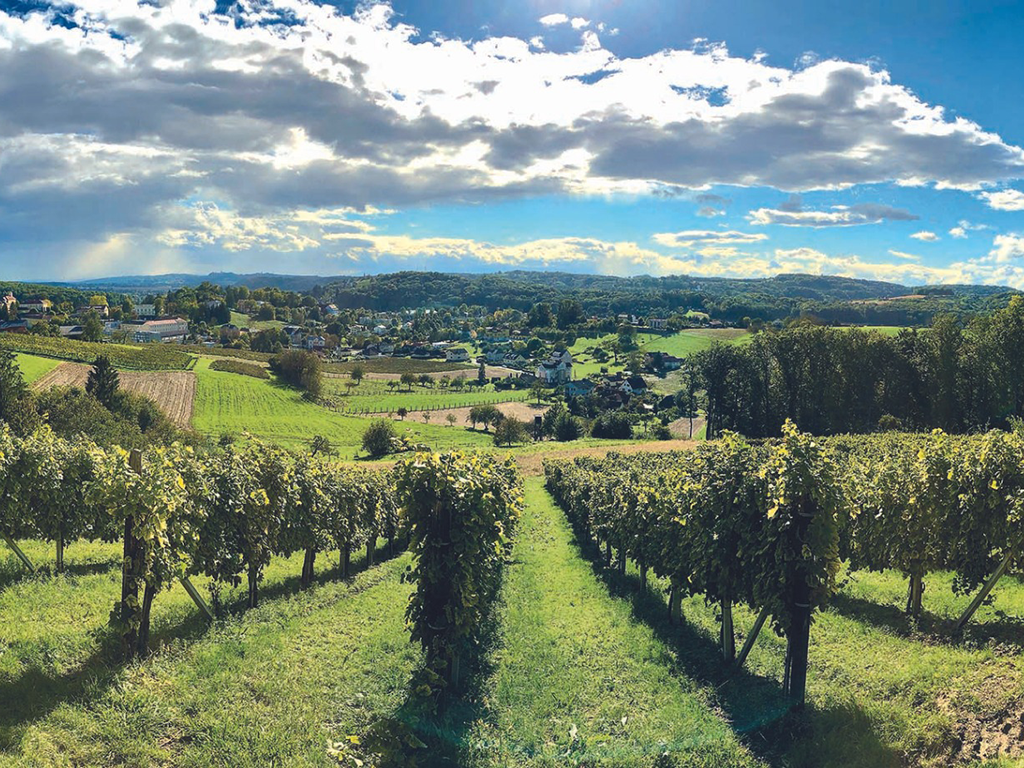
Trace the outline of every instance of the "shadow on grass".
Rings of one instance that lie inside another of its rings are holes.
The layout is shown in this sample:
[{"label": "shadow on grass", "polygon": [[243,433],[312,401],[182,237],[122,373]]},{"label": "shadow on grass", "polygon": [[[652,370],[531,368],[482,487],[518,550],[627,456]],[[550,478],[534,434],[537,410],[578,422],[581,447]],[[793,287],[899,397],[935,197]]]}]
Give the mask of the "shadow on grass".
[{"label": "shadow on grass", "polygon": [[957,646],[965,644],[980,645],[995,643],[1015,647],[1019,650],[1024,650],[1024,619],[999,613],[996,621],[978,622],[975,617],[958,633],[955,626],[957,620],[941,617],[925,610],[916,622],[896,605],[879,603],[838,593],[830,601],[829,607],[838,614],[884,629],[901,638],[911,638],[934,644]]},{"label": "shadow on grass", "polygon": [[[632,573],[622,574],[617,568],[608,566],[596,543],[575,530],[573,544],[613,596],[629,602],[634,617],[651,628],[660,641],[675,651],[678,667],[672,671],[714,690],[715,698],[736,733],[754,754],[771,765],[788,766],[860,765],[884,767],[901,765],[900,756],[880,741],[867,715],[851,704],[820,707],[809,700],[802,711],[792,711],[779,681],[723,662],[717,638],[684,620],[676,625],[669,620],[667,602],[659,590],[641,588],[640,577]],[[843,738],[836,740],[831,736],[839,731]],[[807,745],[814,743],[814,750],[807,750]],[[829,754],[828,747],[838,750]]]},{"label": "shadow on grass", "polygon": [[370,726],[365,742],[373,757],[382,768],[397,768],[414,765],[418,768],[465,768],[478,765],[487,745],[476,741],[474,731],[478,723],[487,718],[486,683],[494,675],[493,651],[500,642],[501,586],[487,616],[482,623],[484,631],[463,660],[463,677],[458,687],[430,695],[425,683],[438,678],[422,665],[413,674],[405,700],[392,716],[379,719]]},{"label": "shadow on grass", "polygon": [[[57,574],[54,562],[35,562],[36,570],[35,574],[29,572],[20,561],[12,556],[6,560],[0,562],[0,592],[30,578],[63,576],[74,577],[93,575],[104,573],[120,566],[120,559],[114,556],[107,559],[88,562],[66,564],[64,574]],[[0,548],[6,547],[0,541]]]},{"label": "shadow on grass", "polygon": [[[16,676],[8,678],[0,676],[0,752],[17,750],[27,728],[63,704],[88,704],[97,700],[113,685],[125,665],[121,656],[121,637],[113,627],[104,624],[88,633],[95,639],[95,651],[66,673],[58,674],[36,662],[30,663]],[[199,639],[209,630],[210,624],[198,610],[193,610],[184,620],[163,625],[155,615],[150,640],[151,653],[173,642],[191,642]],[[276,581],[260,591],[261,604],[300,593],[300,574]],[[319,569],[314,579],[314,586],[340,581],[340,564],[335,562],[333,566]],[[348,580],[368,569],[364,548],[361,553],[352,557]],[[377,548],[373,567],[400,555],[403,550],[397,546],[391,552],[386,545]],[[227,617],[243,614],[246,610],[244,589],[242,594],[226,606]],[[85,572],[104,571],[118,565],[114,563],[87,563],[77,567]],[[73,572],[76,566],[69,566],[68,571]]]},{"label": "shadow on grass", "polygon": [[[121,637],[111,626],[101,626],[91,633],[97,642],[95,651],[73,669],[63,674],[56,674],[36,663],[31,664],[15,677],[0,681],[0,751],[16,750],[28,726],[63,704],[87,704],[98,699],[113,683],[124,665],[121,655]],[[151,648],[175,641],[192,641],[206,632],[209,623],[196,611],[185,620],[171,625],[156,626],[151,635]]]}]

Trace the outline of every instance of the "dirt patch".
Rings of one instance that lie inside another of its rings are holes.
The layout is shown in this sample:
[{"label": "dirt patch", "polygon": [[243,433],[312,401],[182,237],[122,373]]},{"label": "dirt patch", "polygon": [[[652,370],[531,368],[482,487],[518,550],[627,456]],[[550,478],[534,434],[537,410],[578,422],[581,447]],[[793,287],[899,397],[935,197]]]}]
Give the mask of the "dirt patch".
[{"label": "dirt patch", "polygon": [[[171,421],[183,428],[189,427],[192,415],[196,384],[195,374],[190,371],[151,371],[118,371],[121,388],[151,398]],[[43,391],[55,386],[68,386],[85,387],[91,366],[74,363],[63,363],[33,383],[32,388],[37,391]]]},{"label": "dirt patch", "polygon": [[939,697],[938,708],[952,719],[956,739],[952,758],[958,763],[974,763],[1000,759],[1019,759],[1024,757],[1024,700],[1011,694],[1017,687],[1015,679],[1004,670],[994,671],[992,675],[973,685],[969,691]]},{"label": "dirt patch", "polygon": [[[681,418],[672,422],[668,425],[671,433],[674,437],[681,439],[691,439],[690,418]],[[705,417],[695,417],[692,422],[692,435],[697,436],[705,425],[706,421]]]},{"label": "dirt patch", "polygon": [[[427,372],[432,379],[440,379],[446,377],[452,378],[475,379],[478,375],[478,368],[462,368],[454,370]],[[485,375],[489,378],[505,378],[510,376],[515,378],[521,375],[522,371],[501,366],[495,366],[485,365]],[[402,373],[386,373],[366,371],[364,375],[366,379],[387,380],[400,380]],[[348,374],[331,371],[324,374],[328,378],[350,379]],[[418,377],[423,374],[419,372],[412,372]]]},{"label": "dirt patch", "polygon": [[[506,416],[513,416],[532,425],[535,416],[542,415],[547,411],[548,406],[539,406],[523,402],[496,403],[495,406]],[[431,410],[429,423],[447,425],[447,417],[450,413],[456,417],[455,427],[464,427],[469,425],[468,417],[472,407],[462,407],[443,410]],[[422,422],[424,411],[409,411],[404,421]]]}]

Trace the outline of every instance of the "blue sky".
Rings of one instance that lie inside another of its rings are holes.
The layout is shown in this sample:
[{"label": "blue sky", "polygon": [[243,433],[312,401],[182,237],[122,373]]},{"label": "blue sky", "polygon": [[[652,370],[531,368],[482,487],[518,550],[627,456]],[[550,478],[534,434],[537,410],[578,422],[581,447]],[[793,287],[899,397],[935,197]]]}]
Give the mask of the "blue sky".
[{"label": "blue sky", "polygon": [[1024,57],[1024,3],[850,3],[670,2],[666,0],[546,0],[319,4],[302,0],[132,2],[128,0],[77,0],[60,4],[0,0],[0,131],[0,270],[6,278],[68,279],[115,274],[221,270],[332,274],[418,269],[464,271],[533,268],[624,274],[690,274],[750,277],[797,271],[918,283],[981,282],[1024,287]]}]

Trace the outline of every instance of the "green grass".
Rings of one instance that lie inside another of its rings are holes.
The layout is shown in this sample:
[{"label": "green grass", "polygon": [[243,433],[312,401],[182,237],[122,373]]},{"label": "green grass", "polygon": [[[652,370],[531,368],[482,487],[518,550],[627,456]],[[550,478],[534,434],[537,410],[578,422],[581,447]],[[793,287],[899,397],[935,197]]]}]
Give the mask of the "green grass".
[{"label": "green grass", "polygon": [[[709,348],[716,342],[733,343],[748,343],[752,336],[744,329],[688,329],[666,336],[658,334],[640,333],[636,336],[638,347],[641,352],[651,352],[658,351],[681,357]],[[606,364],[598,362],[585,350],[617,339],[617,334],[610,334],[596,339],[579,338],[573,346],[569,348],[574,360],[574,374],[579,378],[600,372],[601,367],[605,367],[612,373],[623,370],[626,356],[621,357],[617,365],[612,357]]]},{"label": "green grass", "polygon": [[[1006,735],[1020,748],[1019,728],[1024,711],[1024,665],[1019,617],[1024,616],[1024,584],[1012,577],[999,583],[992,605],[981,609],[959,643],[952,638],[948,626],[971,599],[952,595],[950,573],[933,574],[926,579],[926,615],[918,626],[907,621],[902,611],[906,596],[906,581],[899,573],[846,573],[843,587],[827,609],[817,614],[812,629],[806,713],[788,717],[781,693],[786,641],[765,627],[743,671],[733,673],[719,660],[717,606],[707,606],[701,597],[683,600],[684,626],[675,628],[667,623],[666,583],[655,580],[647,594],[638,593],[638,578],[632,563],[626,578],[601,568],[611,593],[630,601],[634,616],[651,626],[680,655],[685,675],[715,686],[720,704],[734,726],[768,763],[790,767],[841,766],[853,768],[928,767],[983,764],[978,758],[996,756],[979,746]],[[743,606],[734,607],[738,649],[754,621],[754,612]],[[1021,765],[1009,758],[984,765]]]},{"label": "green grass", "polygon": [[61,364],[60,360],[35,356],[21,353],[17,353],[15,356],[17,363],[27,384],[31,384],[42,377]]},{"label": "green grass", "polygon": [[[201,433],[214,437],[227,433],[240,434],[246,431],[257,437],[289,447],[307,446],[313,435],[326,435],[344,458],[355,457],[369,419],[342,415],[304,399],[300,391],[279,384],[275,379],[263,380],[231,373],[211,370],[209,359],[200,359],[196,366],[197,384],[192,426]],[[490,437],[457,427],[406,421],[396,423],[396,431],[412,433],[413,439],[438,449],[483,447],[491,445]]]},{"label": "green grass", "polygon": [[443,408],[463,407],[486,403],[525,401],[530,398],[529,392],[508,390],[497,392],[492,385],[466,387],[461,392],[451,388],[412,386],[409,392],[406,387],[388,388],[386,381],[365,379],[356,387],[347,386],[351,379],[325,378],[325,394],[337,397],[339,405],[350,411],[371,411],[378,412],[395,411],[401,406],[410,411]]},{"label": "green grass", "polygon": [[884,336],[892,337],[898,335],[900,331],[905,330],[908,326],[842,326],[845,328],[856,328],[859,330],[877,332]]},{"label": "green grass", "polygon": [[[542,486],[542,477],[527,479],[527,509],[503,590],[501,643],[493,658],[494,671],[484,686],[490,711],[487,720],[478,724],[472,740],[492,746],[486,765],[519,766],[651,766],[656,765],[719,766],[756,764],[716,708],[711,690],[681,675],[676,655],[651,629],[632,616],[628,602],[612,598],[586,562],[579,558],[566,522]],[[657,762],[661,753],[667,753],[674,761]]]},{"label": "green grass", "polygon": [[230,323],[234,324],[240,328],[248,328],[252,331],[283,328],[286,323],[278,320],[258,320],[248,315],[235,311],[231,311]]},{"label": "green grass", "polygon": [[[409,556],[384,562],[345,581],[335,580],[336,553],[320,557],[320,581],[310,592],[297,591],[302,556],[274,559],[266,572],[261,606],[208,627],[180,585],[158,596],[153,609],[153,638],[158,651],[146,662],[123,667],[116,662],[118,642],[106,625],[109,612],[120,593],[117,545],[80,543],[68,548],[69,577],[23,577],[5,550],[0,557],[0,766],[270,766],[328,766],[327,743],[364,731],[371,718],[392,714],[406,698],[408,678],[421,659],[404,626],[404,612],[411,586],[401,580]],[[24,548],[39,563],[52,558],[49,546],[27,541]],[[245,601],[241,589],[225,595],[231,605]]]}]

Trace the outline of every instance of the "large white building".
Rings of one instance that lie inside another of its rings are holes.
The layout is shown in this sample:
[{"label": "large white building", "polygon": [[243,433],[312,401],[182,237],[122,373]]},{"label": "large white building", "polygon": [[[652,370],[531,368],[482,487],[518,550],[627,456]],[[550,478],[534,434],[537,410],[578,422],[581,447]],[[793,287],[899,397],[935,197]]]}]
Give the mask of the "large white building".
[{"label": "large white building", "polygon": [[134,327],[133,340],[138,343],[183,343],[189,332],[188,322],[181,318],[162,320],[151,320]]}]

